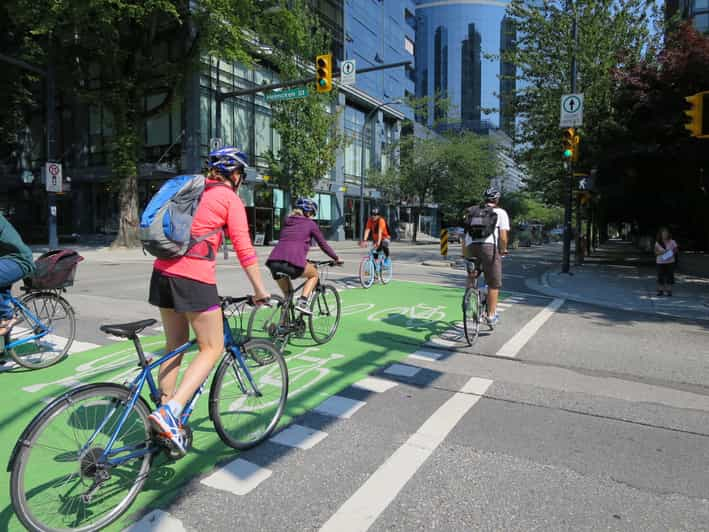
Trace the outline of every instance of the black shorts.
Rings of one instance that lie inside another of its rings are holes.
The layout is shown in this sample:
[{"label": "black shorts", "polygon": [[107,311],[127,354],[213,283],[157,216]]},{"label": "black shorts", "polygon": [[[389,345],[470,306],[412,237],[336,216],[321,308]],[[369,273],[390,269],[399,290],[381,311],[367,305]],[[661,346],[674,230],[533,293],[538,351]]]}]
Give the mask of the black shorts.
[{"label": "black shorts", "polygon": [[277,274],[282,274],[288,276],[292,281],[302,276],[304,272],[304,268],[296,266],[286,261],[267,261],[266,265],[271,272],[274,280],[277,280],[283,276]]},{"label": "black shorts", "polygon": [[217,286],[186,278],[166,275],[158,270],[153,270],[150,283],[149,296],[149,303],[162,308],[172,309],[178,312],[202,312],[220,305]]},{"label": "black shorts", "polygon": [[674,277],[675,263],[668,263],[664,264],[657,264],[657,283],[660,285],[670,285],[674,284]]}]

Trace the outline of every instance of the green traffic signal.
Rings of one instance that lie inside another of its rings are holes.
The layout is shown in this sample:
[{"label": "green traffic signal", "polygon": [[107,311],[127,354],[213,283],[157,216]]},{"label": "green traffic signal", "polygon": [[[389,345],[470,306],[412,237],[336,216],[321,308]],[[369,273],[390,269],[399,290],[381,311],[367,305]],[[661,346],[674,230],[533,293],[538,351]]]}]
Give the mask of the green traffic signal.
[{"label": "green traffic signal", "polygon": [[568,149],[564,150],[563,154],[565,158],[569,158],[572,157],[573,153],[571,149]]}]

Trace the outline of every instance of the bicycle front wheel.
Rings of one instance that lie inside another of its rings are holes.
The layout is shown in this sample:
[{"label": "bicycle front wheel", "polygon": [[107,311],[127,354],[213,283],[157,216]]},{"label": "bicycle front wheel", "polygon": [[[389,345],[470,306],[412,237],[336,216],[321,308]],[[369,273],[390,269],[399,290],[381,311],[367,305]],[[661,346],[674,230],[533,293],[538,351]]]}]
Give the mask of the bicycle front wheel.
[{"label": "bicycle front wheel", "polygon": [[[139,398],[132,410],[126,411],[131,392],[123,386],[108,383],[78,387],[47,406],[30,424],[18,441],[11,462],[11,498],[13,507],[22,524],[29,530],[82,532],[100,530],[119,518],[129,507],[142,488],[151,465],[149,410],[143,399]],[[107,458],[102,456],[110,439],[115,434],[116,439]],[[119,427],[119,421],[124,414],[128,415],[123,425]]]},{"label": "bicycle front wheel", "polygon": [[463,322],[464,332],[468,345],[471,346],[478,339],[481,316],[481,307],[478,290],[474,288],[467,288],[465,292],[462,304],[463,314]]},{"label": "bicycle front wheel", "polygon": [[279,351],[283,350],[287,344],[288,340],[288,335],[279,330],[280,326],[281,318],[284,307],[284,298],[273,294],[270,299],[274,302],[271,307],[263,305],[253,308],[250,314],[247,331],[247,339],[266,339],[272,341]]},{"label": "bicycle front wheel", "polygon": [[375,280],[375,267],[373,261],[368,257],[364,257],[361,262],[359,269],[359,276],[360,282],[363,288],[370,288]]},{"label": "bicycle front wheel", "polygon": [[309,327],[311,335],[314,341],[319,344],[323,344],[331,340],[338,328],[341,316],[341,303],[340,296],[335,287],[329,284],[322,284],[318,288],[311,302],[310,309],[312,313],[309,317]]},{"label": "bicycle front wheel", "polygon": [[48,367],[62,360],[67,354],[74,340],[76,332],[76,324],[74,312],[71,306],[63,297],[51,292],[33,292],[24,297],[21,301],[23,308],[18,306],[16,314],[17,322],[10,332],[10,342],[22,342],[7,351],[16,363],[28,369],[38,369]]},{"label": "bicycle front wheel", "polygon": [[276,427],[285,407],[288,393],[288,373],[284,358],[271,342],[263,340],[250,340],[241,347],[241,353],[237,355],[229,353],[223,358],[217,369],[210,391],[209,409],[216,431],[225,444],[236,449],[248,449],[260,443],[268,437]]}]

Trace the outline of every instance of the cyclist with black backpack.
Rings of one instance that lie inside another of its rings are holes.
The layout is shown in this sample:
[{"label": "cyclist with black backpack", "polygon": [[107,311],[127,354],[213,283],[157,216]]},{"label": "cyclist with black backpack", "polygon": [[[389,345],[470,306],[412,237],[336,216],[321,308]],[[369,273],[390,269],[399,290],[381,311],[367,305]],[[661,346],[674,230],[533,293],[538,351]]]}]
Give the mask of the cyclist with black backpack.
[{"label": "cyclist with black backpack", "polygon": [[[502,285],[502,265],[501,257],[507,254],[508,234],[510,227],[509,217],[506,211],[498,206],[501,194],[497,188],[491,186],[485,192],[485,199],[482,204],[470,207],[466,213],[464,223],[465,228],[464,255],[467,259],[475,259],[476,266],[483,271],[488,287],[488,294],[487,298],[488,314],[486,318],[489,326],[493,327],[499,323],[499,316],[496,311],[500,289]],[[475,274],[475,270],[469,263],[468,272],[468,287],[472,287]]]}]

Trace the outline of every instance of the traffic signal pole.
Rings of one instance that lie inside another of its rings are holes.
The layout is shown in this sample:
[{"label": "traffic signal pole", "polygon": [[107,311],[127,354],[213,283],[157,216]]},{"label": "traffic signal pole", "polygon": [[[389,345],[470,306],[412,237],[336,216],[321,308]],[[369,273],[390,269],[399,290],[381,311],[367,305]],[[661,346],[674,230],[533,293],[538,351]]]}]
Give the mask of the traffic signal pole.
[{"label": "traffic signal pole", "polygon": [[[221,105],[224,100],[237,97],[251,95],[272,90],[297,86],[316,82],[317,76],[311,76],[295,80],[291,80],[273,84],[256,86],[251,88],[223,93],[217,88],[216,96],[215,125],[215,137],[221,137]],[[411,61],[402,61],[398,62],[357,69],[357,74],[362,74],[370,72],[411,65]],[[333,72],[333,78],[340,76],[341,72],[337,70]]]},{"label": "traffic signal pole", "polygon": [[[567,173],[565,197],[564,226],[563,252],[562,263],[562,273],[570,273],[570,261],[572,222],[573,190],[574,175],[573,168],[573,161],[569,159],[567,162]],[[571,59],[571,69],[570,73],[571,83],[571,93],[576,94],[576,79],[577,75],[576,52],[578,36],[577,33],[577,17],[576,12],[573,8],[573,0],[566,0],[567,11],[573,10],[572,31],[572,39],[573,45]]]}]

